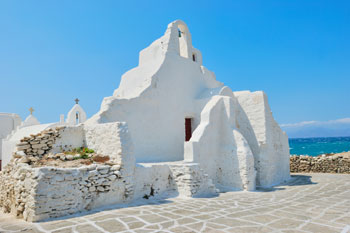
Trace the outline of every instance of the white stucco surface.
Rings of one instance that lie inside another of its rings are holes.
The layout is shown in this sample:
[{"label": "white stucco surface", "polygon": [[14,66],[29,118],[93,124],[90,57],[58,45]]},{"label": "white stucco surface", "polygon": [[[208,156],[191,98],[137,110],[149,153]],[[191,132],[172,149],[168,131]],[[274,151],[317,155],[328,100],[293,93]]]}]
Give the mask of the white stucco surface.
[{"label": "white stucco surface", "polygon": [[[285,180],[288,180],[290,176],[289,157],[289,144],[287,135],[282,131],[277,123],[274,119],[265,93],[261,91],[255,92],[244,91],[242,92],[234,92],[240,106],[244,113],[241,113],[241,117],[248,119],[249,123],[242,126],[241,130],[249,139],[254,156],[255,162],[255,166],[257,170],[257,181],[259,186],[270,186],[275,185]],[[250,135],[251,131],[253,131],[255,135]]]},{"label": "white stucco surface", "polygon": [[2,160],[2,140],[4,139],[14,130],[21,124],[21,119],[19,115],[12,113],[0,113],[0,160]]},{"label": "white stucco surface", "polygon": [[[187,26],[183,21],[178,20],[169,24],[164,35],[139,53],[139,66],[123,74],[119,87],[114,91],[113,96],[107,97],[103,100],[100,111],[91,118],[87,120],[86,125],[90,125],[121,121],[127,123],[133,143],[136,162],[140,163],[151,162],[159,162],[184,161],[197,163],[219,189],[224,190],[240,189],[253,190],[256,185],[269,186],[285,181],[289,178],[289,156],[287,136],[282,132],[274,120],[267,101],[266,95],[262,92],[234,92],[216,79],[215,74],[202,65],[203,59],[200,51],[192,46],[192,38]],[[189,142],[185,142],[185,118],[191,118],[193,135]]]}]

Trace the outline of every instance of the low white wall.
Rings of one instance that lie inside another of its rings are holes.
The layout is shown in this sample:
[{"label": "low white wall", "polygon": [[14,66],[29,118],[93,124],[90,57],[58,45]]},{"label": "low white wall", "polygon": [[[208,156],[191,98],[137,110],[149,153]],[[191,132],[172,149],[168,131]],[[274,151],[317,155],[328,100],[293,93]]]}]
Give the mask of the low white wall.
[{"label": "low white wall", "polygon": [[145,197],[148,198],[152,196],[165,194],[171,191],[175,191],[175,188],[171,170],[167,164],[157,164],[151,163],[153,164],[142,163],[144,164],[137,164],[135,171],[134,179],[135,185],[135,189],[134,198],[136,199]]},{"label": "low white wall", "polygon": [[85,146],[84,137],[84,130],[83,125],[80,125],[76,126],[66,126],[62,127],[59,131],[59,137],[57,138],[52,146],[52,151],[53,153],[57,153],[65,151],[69,151],[75,148],[81,147]]},{"label": "low white wall", "polygon": [[121,175],[119,166],[93,165],[76,168],[61,168],[49,167],[33,168],[23,163],[18,166],[14,166],[13,169],[6,169],[0,178],[0,204],[5,212],[9,212],[28,221],[38,221],[50,218],[68,215],[81,211],[117,203],[122,203],[129,200],[127,184]]},{"label": "low white wall", "polygon": [[133,152],[133,144],[130,137],[128,127],[126,123],[120,122],[113,122],[115,123],[95,124],[84,125],[84,140],[87,147],[91,149],[95,150],[95,152],[102,155],[109,156],[112,162],[117,163],[121,163],[127,166],[128,170],[131,171],[135,163],[135,160]]},{"label": "low white wall", "polygon": [[[62,127],[41,132],[26,139],[17,146],[16,155],[0,174],[0,205],[5,212],[9,212],[28,221],[37,221],[49,218],[62,216],[93,208],[126,202],[134,199],[134,181],[135,159],[133,159],[132,146],[125,123],[114,122],[116,123],[102,124],[84,129],[84,125]],[[39,149],[32,150],[32,146],[48,148],[51,153],[65,152],[77,147],[86,146],[85,142],[98,152],[108,153],[102,155],[111,155],[112,159],[106,164],[94,164],[77,168],[38,167],[34,168],[29,165],[32,157],[43,157]],[[104,137],[99,137],[98,132],[105,132]],[[106,137],[111,137],[106,142]]]}]

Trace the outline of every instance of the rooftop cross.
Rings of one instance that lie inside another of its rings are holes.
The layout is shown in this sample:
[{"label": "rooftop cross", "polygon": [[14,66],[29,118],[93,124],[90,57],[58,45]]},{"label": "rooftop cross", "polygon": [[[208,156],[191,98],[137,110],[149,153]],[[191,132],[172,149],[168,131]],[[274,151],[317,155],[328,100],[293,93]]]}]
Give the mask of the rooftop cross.
[{"label": "rooftop cross", "polygon": [[34,110],[31,106],[29,110],[31,115],[33,115],[31,114],[35,111]]},{"label": "rooftop cross", "polygon": [[78,104],[80,100],[77,98],[75,100],[76,104]]}]

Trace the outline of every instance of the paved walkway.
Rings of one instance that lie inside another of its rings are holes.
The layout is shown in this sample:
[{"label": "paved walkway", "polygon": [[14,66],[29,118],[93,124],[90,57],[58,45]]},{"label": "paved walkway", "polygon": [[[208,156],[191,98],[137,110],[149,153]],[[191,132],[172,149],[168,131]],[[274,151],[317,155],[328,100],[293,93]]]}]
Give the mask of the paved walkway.
[{"label": "paved walkway", "polygon": [[97,212],[89,212],[79,216],[75,216],[59,220],[39,223],[27,223],[21,220],[16,220],[8,215],[0,214],[0,232],[58,232],[62,233],[69,232],[89,233],[106,232],[236,232],[350,232],[350,175],[328,174],[299,174],[293,176],[292,181],[285,185],[269,189],[259,190],[255,192],[233,192],[221,194],[219,197],[211,198],[181,199],[171,199],[160,201],[148,200],[146,205],[123,208],[114,208]]}]

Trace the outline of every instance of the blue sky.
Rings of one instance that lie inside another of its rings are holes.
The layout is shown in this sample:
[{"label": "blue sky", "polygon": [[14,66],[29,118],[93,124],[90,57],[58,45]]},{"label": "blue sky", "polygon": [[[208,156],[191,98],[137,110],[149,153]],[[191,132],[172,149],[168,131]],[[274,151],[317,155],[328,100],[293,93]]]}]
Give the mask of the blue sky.
[{"label": "blue sky", "polygon": [[194,46],[202,51],[204,65],[216,73],[217,79],[223,82],[234,90],[264,90],[267,94],[276,120],[280,123],[294,123],[304,121],[324,121],[350,117],[350,1],[316,1],[312,0],[276,1],[140,1],[32,1],[0,0],[0,112],[12,112],[20,114],[23,119],[28,115],[28,108],[32,106],[36,109],[35,114],[41,122],[59,121],[59,114],[66,114],[73,105],[76,97],[82,99],[80,103],[89,116],[98,111],[103,97],[110,96],[119,84],[121,75],[137,65],[139,51],[161,36],[170,22],[177,19],[185,20],[190,29]]}]

